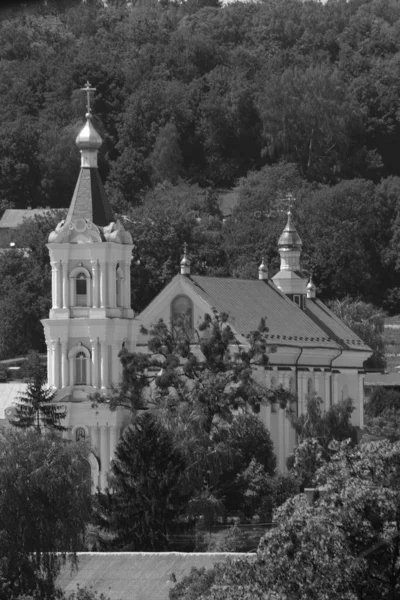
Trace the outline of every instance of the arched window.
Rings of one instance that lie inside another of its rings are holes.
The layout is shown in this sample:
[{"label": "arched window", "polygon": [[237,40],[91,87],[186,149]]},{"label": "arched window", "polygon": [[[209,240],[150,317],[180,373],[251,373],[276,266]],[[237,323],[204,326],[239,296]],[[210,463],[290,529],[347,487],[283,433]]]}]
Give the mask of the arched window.
[{"label": "arched window", "polygon": [[173,300],[171,304],[171,323],[174,328],[182,329],[187,334],[191,335],[193,328],[193,304],[190,298],[185,295],[177,295]]},{"label": "arched window", "polygon": [[86,385],[87,381],[87,358],[84,352],[81,351],[76,354],[75,359],[75,380],[76,384],[81,384]]},{"label": "arched window", "polygon": [[88,269],[87,269],[81,264],[69,273],[70,287],[70,307],[86,307],[91,306],[91,275]]},{"label": "arched window", "polygon": [[91,385],[91,353],[81,342],[79,344],[69,350],[68,355],[70,375],[69,380],[71,385]]},{"label": "arched window", "polygon": [[76,277],[76,306],[87,306],[87,281],[86,277],[84,273],[79,273]]},{"label": "arched window", "polygon": [[117,264],[116,277],[116,303],[117,307],[122,308],[123,306],[123,287],[124,277],[122,269]]}]

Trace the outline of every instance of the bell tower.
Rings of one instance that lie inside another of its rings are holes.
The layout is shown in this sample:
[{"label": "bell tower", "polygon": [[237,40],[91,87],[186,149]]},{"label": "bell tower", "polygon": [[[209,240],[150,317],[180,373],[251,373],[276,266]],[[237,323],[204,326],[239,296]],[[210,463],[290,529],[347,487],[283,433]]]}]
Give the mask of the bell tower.
[{"label": "bell tower", "polygon": [[88,82],[83,89],[87,95],[86,121],[75,141],[81,155],[81,168],[66,218],[49,234],[48,245],[52,270],[52,306],[48,319],[43,320],[47,347],[49,385],[58,389],[57,399],[68,407],[67,424],[70,437],[88,437],[97,453],[98,473],[92,463],[92,477],[95,486],[105,487],[107,470],[126,415],[122,412],[111,413],[107,406],[101,405],[94,411],[87,396],[97,390],[105,390],[120,381],[122,372],[118,355],[123,345],[133,348],[138,326],[130,305],[130,264],[133,245],[131,236],[114,216],[104,190],[97,166],[97,153],[103,142],[92,122],[90,95],[94,90]]}]

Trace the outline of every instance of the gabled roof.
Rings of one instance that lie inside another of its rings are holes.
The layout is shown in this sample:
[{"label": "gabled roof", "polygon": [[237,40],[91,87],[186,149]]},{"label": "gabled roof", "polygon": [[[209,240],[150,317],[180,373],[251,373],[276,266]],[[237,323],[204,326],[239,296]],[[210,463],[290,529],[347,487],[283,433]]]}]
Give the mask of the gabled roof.
[{"label": "gabled roof", "polygon": [[99,172],[97,168],[88,168],[82,167],[80,172],[66,219],[66,223],[77,218],[87,219],[98,226],[103,227],[116,220],[114,216],[106,195],[104,189]]},{"label": "gabled roof", "polygon": [[44,215],[53,211],[55,209],[45,208],[38,208],[36,209],[6,209],[0,221],[0,228],[16,228],[23,223],[25,219],[33,218],[36,216]]},{"label": "gabled roof", "polygon": [[179,582],[190,573],[192,567],[211,569],[216,563],[224,561],[228,556],[234,559],[247,557],[252,560],[256,554],[230,553],[182,553],[178,552],[160,553],[155,553],[125,552],[127,553],[78,553],[78,569],[73,571],[68,563],[62,570],[58,583],[67,596],[77,589],[78,585],[82,587],[90,587],[99,594],[103,594],[111,600],[169,600],[169,591],[174,585],[174,581]]},{"label": "gabled roof", "polygon": [[220,312],[226,312],[236,332],[245,336],[257,329],[262,318],[266,318],[266,324],[269,329],[268,340],[278,345],[345,349],[372,352],[367,345],[318,300],[306,299],[306,310],[301,309],[271,283],[266,281],[198,276],[193,275],[185,278],[192,288],[200,296],[213,308]]}]

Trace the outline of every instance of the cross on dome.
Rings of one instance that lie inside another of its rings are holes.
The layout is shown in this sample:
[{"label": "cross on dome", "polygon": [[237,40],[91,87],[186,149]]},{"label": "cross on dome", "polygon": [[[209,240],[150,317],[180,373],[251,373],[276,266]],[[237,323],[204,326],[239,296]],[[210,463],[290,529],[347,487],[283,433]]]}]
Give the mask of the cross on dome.
[{"label": "cross on dome", "polygon": [[87,81],[84,87],[79,90],[82,91],[86,92],[87,98],[87,112],[86,116],[88,119],[91,115],[91,107],[90,102],[91,100],[90,93],[96,91],[96,87],[91,87],[91,84]]},{"label": "cross on dome", "polygon": [[286,199],[288,203],[288,213],[291,213],[292,208],[295,201],[296,200],[294,196],[290,191],[286,196]]}]

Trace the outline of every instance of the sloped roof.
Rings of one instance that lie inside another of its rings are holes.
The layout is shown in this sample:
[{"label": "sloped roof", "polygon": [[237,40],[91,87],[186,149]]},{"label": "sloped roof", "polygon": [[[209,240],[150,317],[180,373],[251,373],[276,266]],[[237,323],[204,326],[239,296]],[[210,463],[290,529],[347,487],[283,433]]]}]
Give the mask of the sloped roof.
[{"label": "sloped roof", "polygon": [[256,554],[230,553],[181,553],[177,552],[163,553],[153,553],[128,552],[124,553],[78,553],[79,562],[77,570],[71,571],[69,563],[64,567],[58,580],[58,584],[67,595],[76,590],[78,585],[82,587],[90,587],[100,595],[102,593],[111,600],[169,600],[169,591],[174,585],[174,581],[180,582],[183,577],[189,574],[192,567],[203,568],[210,568],[216,563],[224,561],[228,556],[232,558],[253,558]]},{"label": "sloped roof", "polygon": [[238,334],[247,335],[258,328],[261,319],[265,317],[267,327],[269,328],[268,339],[279,345],[310,347],[354,349],[360,351],[370,352],[369,347],[363,343],[361,339],[328,310],[319,300],[308,299],[305,311],[301,309],[279,290],[273,283],[259,280],[249,280],[230,278],[223,278],[200,276],[191,276],[186,278],[198,294],[212,307],[219,311],[228,313],[231,322]]},{"label": "sloped roof", "polygon": [[82,167],[80,172],[68,212],[66,219],[67,222],[74,218],[81,218],[88,219],[96,225],[103,227],[115,220],[112,210],[110,206],[97,168],[88,168]]},{"label": "sloped roof", "polygon": [[400,373],[366,373],[364,380],[364,385],[367,386],[400,387]]},{"label": "sloped roof", "polygon": [[15,382],[0,383],[0,420],[6,419],[5,413],[6,409],[12,406],[15,400],[20,394],[25,392],[27,388],[27,383],[19,382],[13,381]]},{"label": "sloped roof", "polygon": [[47,208],[38,208],[36,209],[6,209],[0,221],[0,228],[15,228],[22,224],[25,219],[33,218],[39,215],[44,215],[48,213],[55,209]]},{"label": "sloped roof", "polygon": [[317,299],[306,304],[306,312],[322,329],[328,333],[338,342],[340,346],[350,349],[364,350],[369,348],[359,337],[324,304],[319,300]]}]

